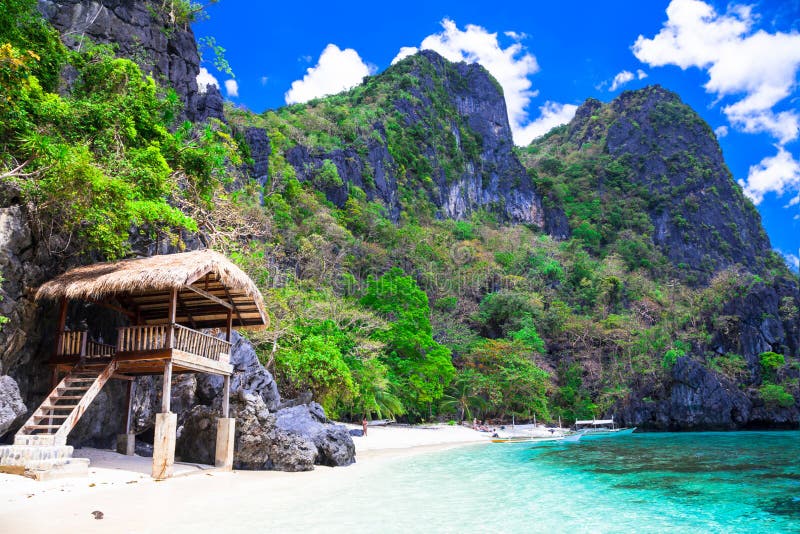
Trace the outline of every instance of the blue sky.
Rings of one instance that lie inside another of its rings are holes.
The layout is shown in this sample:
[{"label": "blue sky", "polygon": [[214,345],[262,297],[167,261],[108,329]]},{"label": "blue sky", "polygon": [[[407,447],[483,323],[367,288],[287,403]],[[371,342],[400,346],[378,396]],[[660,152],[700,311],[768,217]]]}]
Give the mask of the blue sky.
[{"label": "blue sky", "polygon": [[800,246],[800,144],[797,125],[800,118],[798,75],[800,68],[800,0],[764,1],[745,5],[706,0],[589,1],[421,2],[263,2],[223,0],[208,8],[209,19],[193,25],[198,37],[213,36],[224,49],[235,75],[235,84],[206,61],[205,66],[231,101],[258,112],[354,85],[364,74],[384,71],[405,47],[432,48],[451,58],[482,62],[503,84],[517,144],[526,144],[530,138],[569,118],[577,106],[590,96],[607,102],[624,90],[657,83],[676,92],[716,130],[730,170],[756,202],[774,247],[784,253],[795,266]]}]

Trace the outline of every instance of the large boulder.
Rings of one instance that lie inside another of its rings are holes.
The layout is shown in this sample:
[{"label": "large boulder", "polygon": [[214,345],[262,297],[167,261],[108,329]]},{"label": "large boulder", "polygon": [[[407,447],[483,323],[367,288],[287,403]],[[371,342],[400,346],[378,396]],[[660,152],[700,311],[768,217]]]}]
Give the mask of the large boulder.
[{"label": "large boulder", "polygon": [[[271,414],[261,396],[241,390],[231,397],[231,416],[236,418],[234,467],[238,469],[296,471],[312,470],[315,465],[344,466],[354,462],[355,450],[352,440],[345,427],[328,423],[322,407],[315,403],[290,407]],[[213,406],[195,406],[187,416],[181,429],[177,444],[176,453],[181,459],[203,463],[213,463],[214,457],[217,419],[220,415],[218,402]]]},{"label": "large boulder", "polygon": [[314,443],[318,451],[315,463],[319,465],[336,466],[351,465],[355,460],[355,449],[353,441],[346,428],[342,425],[329,424],[321,406],[315,402],[307,405],[300,405],[280,410],[276,415],[276,428],[282,432],[305,437]]},{"label": "large boulder", "polygon": [[[281,401],[276,382],[268,371],[260,363],[254,348],[250,342],[234,330],[231,340],[232,346],[230,361],[234,369],[231,379],[231,393],[235,394],[241,391],[260,396],[265,402],[267,409],[273,411],[278,409]],[[198,401],[204,404],[210,404],[222,395],[223,377],[211,375],[198,375],[197,390]]]},{"label": "large boulder", "polygon": [[17,422],[25,415],[27,411],[26,407],[21,398],[19,389],[15,381],[10,376],[0,376],[0,438]]}]

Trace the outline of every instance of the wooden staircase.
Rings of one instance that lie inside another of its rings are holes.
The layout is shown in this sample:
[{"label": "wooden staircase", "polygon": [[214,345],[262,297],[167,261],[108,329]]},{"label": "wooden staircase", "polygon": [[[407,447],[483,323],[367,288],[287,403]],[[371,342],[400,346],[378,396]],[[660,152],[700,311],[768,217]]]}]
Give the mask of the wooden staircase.
[{"label": "wooden staircase", "polygon": [[91,366],[80,363],[61,380],[17,433],[14,440],[14,445],[33,445],[56,446],[65,445],[67,436],[105,384],[113,375],[117,367],[117,361],[113,360],[105,366]]}]

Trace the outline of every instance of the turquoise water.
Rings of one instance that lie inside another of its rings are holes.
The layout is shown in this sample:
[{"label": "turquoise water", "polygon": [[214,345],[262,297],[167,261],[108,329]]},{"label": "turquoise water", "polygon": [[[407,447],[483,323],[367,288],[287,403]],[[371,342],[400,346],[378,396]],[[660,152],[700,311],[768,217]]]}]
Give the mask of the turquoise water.
[{"label": "turquoise water", "polygon": [[571,444],[498,444],[470,446],[389,461],[328,500],[319,512],[340,515],[342,505],[352,509],[354,521],[338,524],[344,530],[384,532],[800,532],[800,432],[739,432],[721,433],[642,434]]}]

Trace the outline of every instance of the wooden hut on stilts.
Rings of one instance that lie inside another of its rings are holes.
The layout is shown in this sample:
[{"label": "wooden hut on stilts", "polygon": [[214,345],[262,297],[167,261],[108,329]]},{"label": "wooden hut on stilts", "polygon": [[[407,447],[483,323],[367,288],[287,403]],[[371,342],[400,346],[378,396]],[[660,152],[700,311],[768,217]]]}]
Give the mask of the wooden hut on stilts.
[{"label": "wooden hut on stilts", "polygon": [[[264,328],[269,324],[261,295],[252,280],[226,257],[211,250],[204,250],[89,265],[70,270],[41,286],[35,298],[60,302],[56,340],[50,363],[53,375],[53,389],[15,436],[12,450],[0,451],[0,466],[27,462],[39,466],[58,465],[58,460],[71,455],[72,448],[66,446],[67,437],[89,405],[110,379],[128,380],[126,432],[118,437],[118,448],[133,455],[134,436],[131,432],[131,404],[135,376],[163,375],[161,413],[156,414],[152,476],[159,479],[171,477],[175,454],[177,414],[170,412],[170,395],[172,376],[177,373],[208,373],[224,377],[222,408],[217,430],[216,465],[225,468],[232,468],[235,421],[229,417],[231,330],[235,328]],[[109,344],[99,342],[92,331],[66,331],[68,303],[72,300],[81,300],[111,309],[125,316],[129,325],[118,328],[116,341]],[[224,338],[208,333],[203,329],[216,329],[225,333]]]}]

